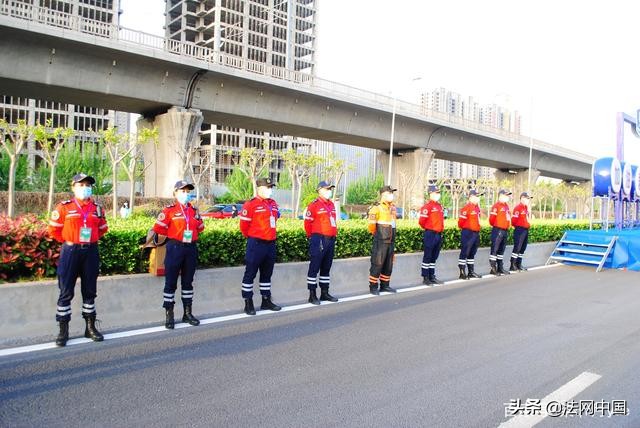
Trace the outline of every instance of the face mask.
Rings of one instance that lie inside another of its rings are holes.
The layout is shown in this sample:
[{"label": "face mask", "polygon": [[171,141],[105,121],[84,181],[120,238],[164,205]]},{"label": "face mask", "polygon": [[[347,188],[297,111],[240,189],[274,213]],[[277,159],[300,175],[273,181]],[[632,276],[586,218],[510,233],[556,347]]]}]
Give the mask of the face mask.
[{"label": "face mask", "polygon": [[190,201],[191,200],[191,196],[190,193],[178,192],[176,194],[176,198],[180,204],[184,205]]},{"label": "face mask", "polygon": [[522,202],[525,206],[529,206],[530,202],[530,199],[526,198],[521,198],[521,204]]},{"label": "face mask", "polygon": [[441,198],[441,194],[437,193],[433,193],[430,195],[430,199],[433,201],[438,202]]},{"label": "face mask", "polygon": [[258,194],[261,198],[266,199],[272,198],[271,197],[273,193],[273,192],[271,188],[268,188],[262,187],[258,189]]},{"label": "face mask", "polygon": [[394,195],[393,193],[389,193],[384,196],[385,201],[390,202],[392,202],[394,199]]},{"label": "face mask", "polygon": [[478,204],[480,199],[478,196],[471,196],[470,195],[469,200],[472,204]]},{"label": "face mask", "polygon": [[505,203],[509,202],[509,196],[505,195],[500,195],[499,197],[499,201],[503,203]]},{"label": "face mask", "polygon": [[80,200],[84,200],[88,198],[92,195],[92,188],[89,186],[84,186],[80,187],[74,187],[73,192],[76,199]]},{"label": "face mask", "polygon": [[321,189],[319,195],[320,193],[320,196],[326,199],[331,199],[333,193],[332,190],[328,189]]}]

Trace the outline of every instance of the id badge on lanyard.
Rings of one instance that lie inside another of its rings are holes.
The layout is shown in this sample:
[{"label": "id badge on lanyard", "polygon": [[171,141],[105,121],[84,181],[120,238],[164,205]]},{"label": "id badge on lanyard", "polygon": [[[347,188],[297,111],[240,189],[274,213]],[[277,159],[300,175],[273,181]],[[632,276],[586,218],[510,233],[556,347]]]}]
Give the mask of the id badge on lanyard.
[{"label": "id badge on lanyard", "polygon": [[79,241],[81,243],[89,243],[91,240],[92,229],[88,227],[85,226],[80,228]]},{"label": "id badge on lanyard", "polygon": [[193,231],[189,230],[185,230],[183,233],[182,243],[191,243],[193,238]]},{"label": "id badge on lanyard", "polygon": [[337,227],[336,223],[336,219],[332,216],[331,217],[331,212],[329,215],[330,219],[330,223],[332,227]]},{"label": "id badge on lanyard", "polygon": [[274,216],[272,215],[270,215],[270,227],[274,229],[276,228],[276,220]]}]

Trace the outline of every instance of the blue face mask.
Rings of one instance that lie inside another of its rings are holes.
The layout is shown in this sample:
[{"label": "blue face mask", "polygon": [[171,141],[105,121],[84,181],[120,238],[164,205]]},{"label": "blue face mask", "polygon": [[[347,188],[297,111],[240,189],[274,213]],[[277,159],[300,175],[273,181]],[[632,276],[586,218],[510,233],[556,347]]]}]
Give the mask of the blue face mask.
[{"label": "blue face mask", "polygon": [[192,196],[190,193],[186,193],[181,192],[177,193],[176,198],[178,201],[180,203],[184,205],[194,198]]},{"label": "blue face mask", "polygon": [[92,188],[88,186],[84,187],[75,187],[73,191],[76,198],[80,200],[84,200],[88,198],[92,195]]}]

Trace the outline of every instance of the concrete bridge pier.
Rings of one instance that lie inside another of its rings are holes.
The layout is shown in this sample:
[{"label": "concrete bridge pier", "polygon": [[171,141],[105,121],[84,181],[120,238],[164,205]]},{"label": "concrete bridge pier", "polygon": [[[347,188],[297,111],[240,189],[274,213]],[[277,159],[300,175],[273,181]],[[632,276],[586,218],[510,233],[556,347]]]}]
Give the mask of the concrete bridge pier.
[{"label": "concrete bridge pier", "polygon": [[[426,188],[428,185],[428,170],[434,157],[434,152],[429,149],[421,149],[416,150],[396,152],[393,157],[392,172],[392,179],[390,184],[398,188],[398,197],[396,203],[397,207],[402,207],[408,210],[412,208],[420,208],[424,202]],[[384,174],[386,183],[389,164],[389,154],[385,152],[378,152],[378,158]]]},{"label": "concrete bridge pier", "polygon": [[158,126],[159,142],[157,146],[146,144],[142,146],[145,162],[151,164],[145,171],[145,197],[171,197],[174,183],[181,179],[191,179],[191,158],[194,148],[198,146],[199,133],[203,120],[203,116],[200,110],[177,107],[172,107],[166,113],[157,115],[152,119],[140,119],[137,123],[138,128]]},{"label": "concrete bridge pier", "polygon": [[529,176],[529,169],[516,169],[512,170],[495,170],[494,176],[497,182],[500,183],[504,181],[508,181],[512,183],[510,188],[507,189],[513,192],[512,201],[519,201],[520,194],[525,191],[529,192],[533,192],[532,189],[540,175],[540,171],[533,169],[531,171],[531,186],[528,182]]}]

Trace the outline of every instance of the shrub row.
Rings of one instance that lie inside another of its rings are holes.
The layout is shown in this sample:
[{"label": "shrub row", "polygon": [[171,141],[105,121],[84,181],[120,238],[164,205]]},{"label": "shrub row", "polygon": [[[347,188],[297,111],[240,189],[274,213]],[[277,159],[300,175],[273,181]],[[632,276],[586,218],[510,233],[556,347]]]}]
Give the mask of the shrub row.
[{"label": "shrub row", "polygon": [[[54,276],[60,245],[46,235],[46,223],[30,214],[14,220],[0,215],[0,281],[13,281]],[[148,268],[148,250],[143,251],[140,246],[145,240],[147,232],[154,222],[154,218],[139,217],[127,219],[109,219],[109,231],[100,242],[101,275],[147,272]],[[206,227],[198,242],[200,267],[234,266],[243,264],[246,241],[239,231],[237,219],[205,220]],[[281,262],[303,261],[308,260],[307,243],[301,220],[280,219],[278,225],[277,260]],[[369,256],[372,239],[366,228],[366,220],[348,220],[340,223],[340,229],[336,245],[336,258]],[[588,222],[582,221],[535,221],[530,231],[530,242],[558,241],[566,229],[588,229]],[[422,231],[415,220],[400,220],[398,224],[396,253],[418,252],[422,250]],[[443,238],[443,249],[459,249],[460,232],[453,220],[447,220]],[[480,232],[481,246],[490,246],[490,228],[487,224]],[[508,241],[512,242],[511,232]]]}]

